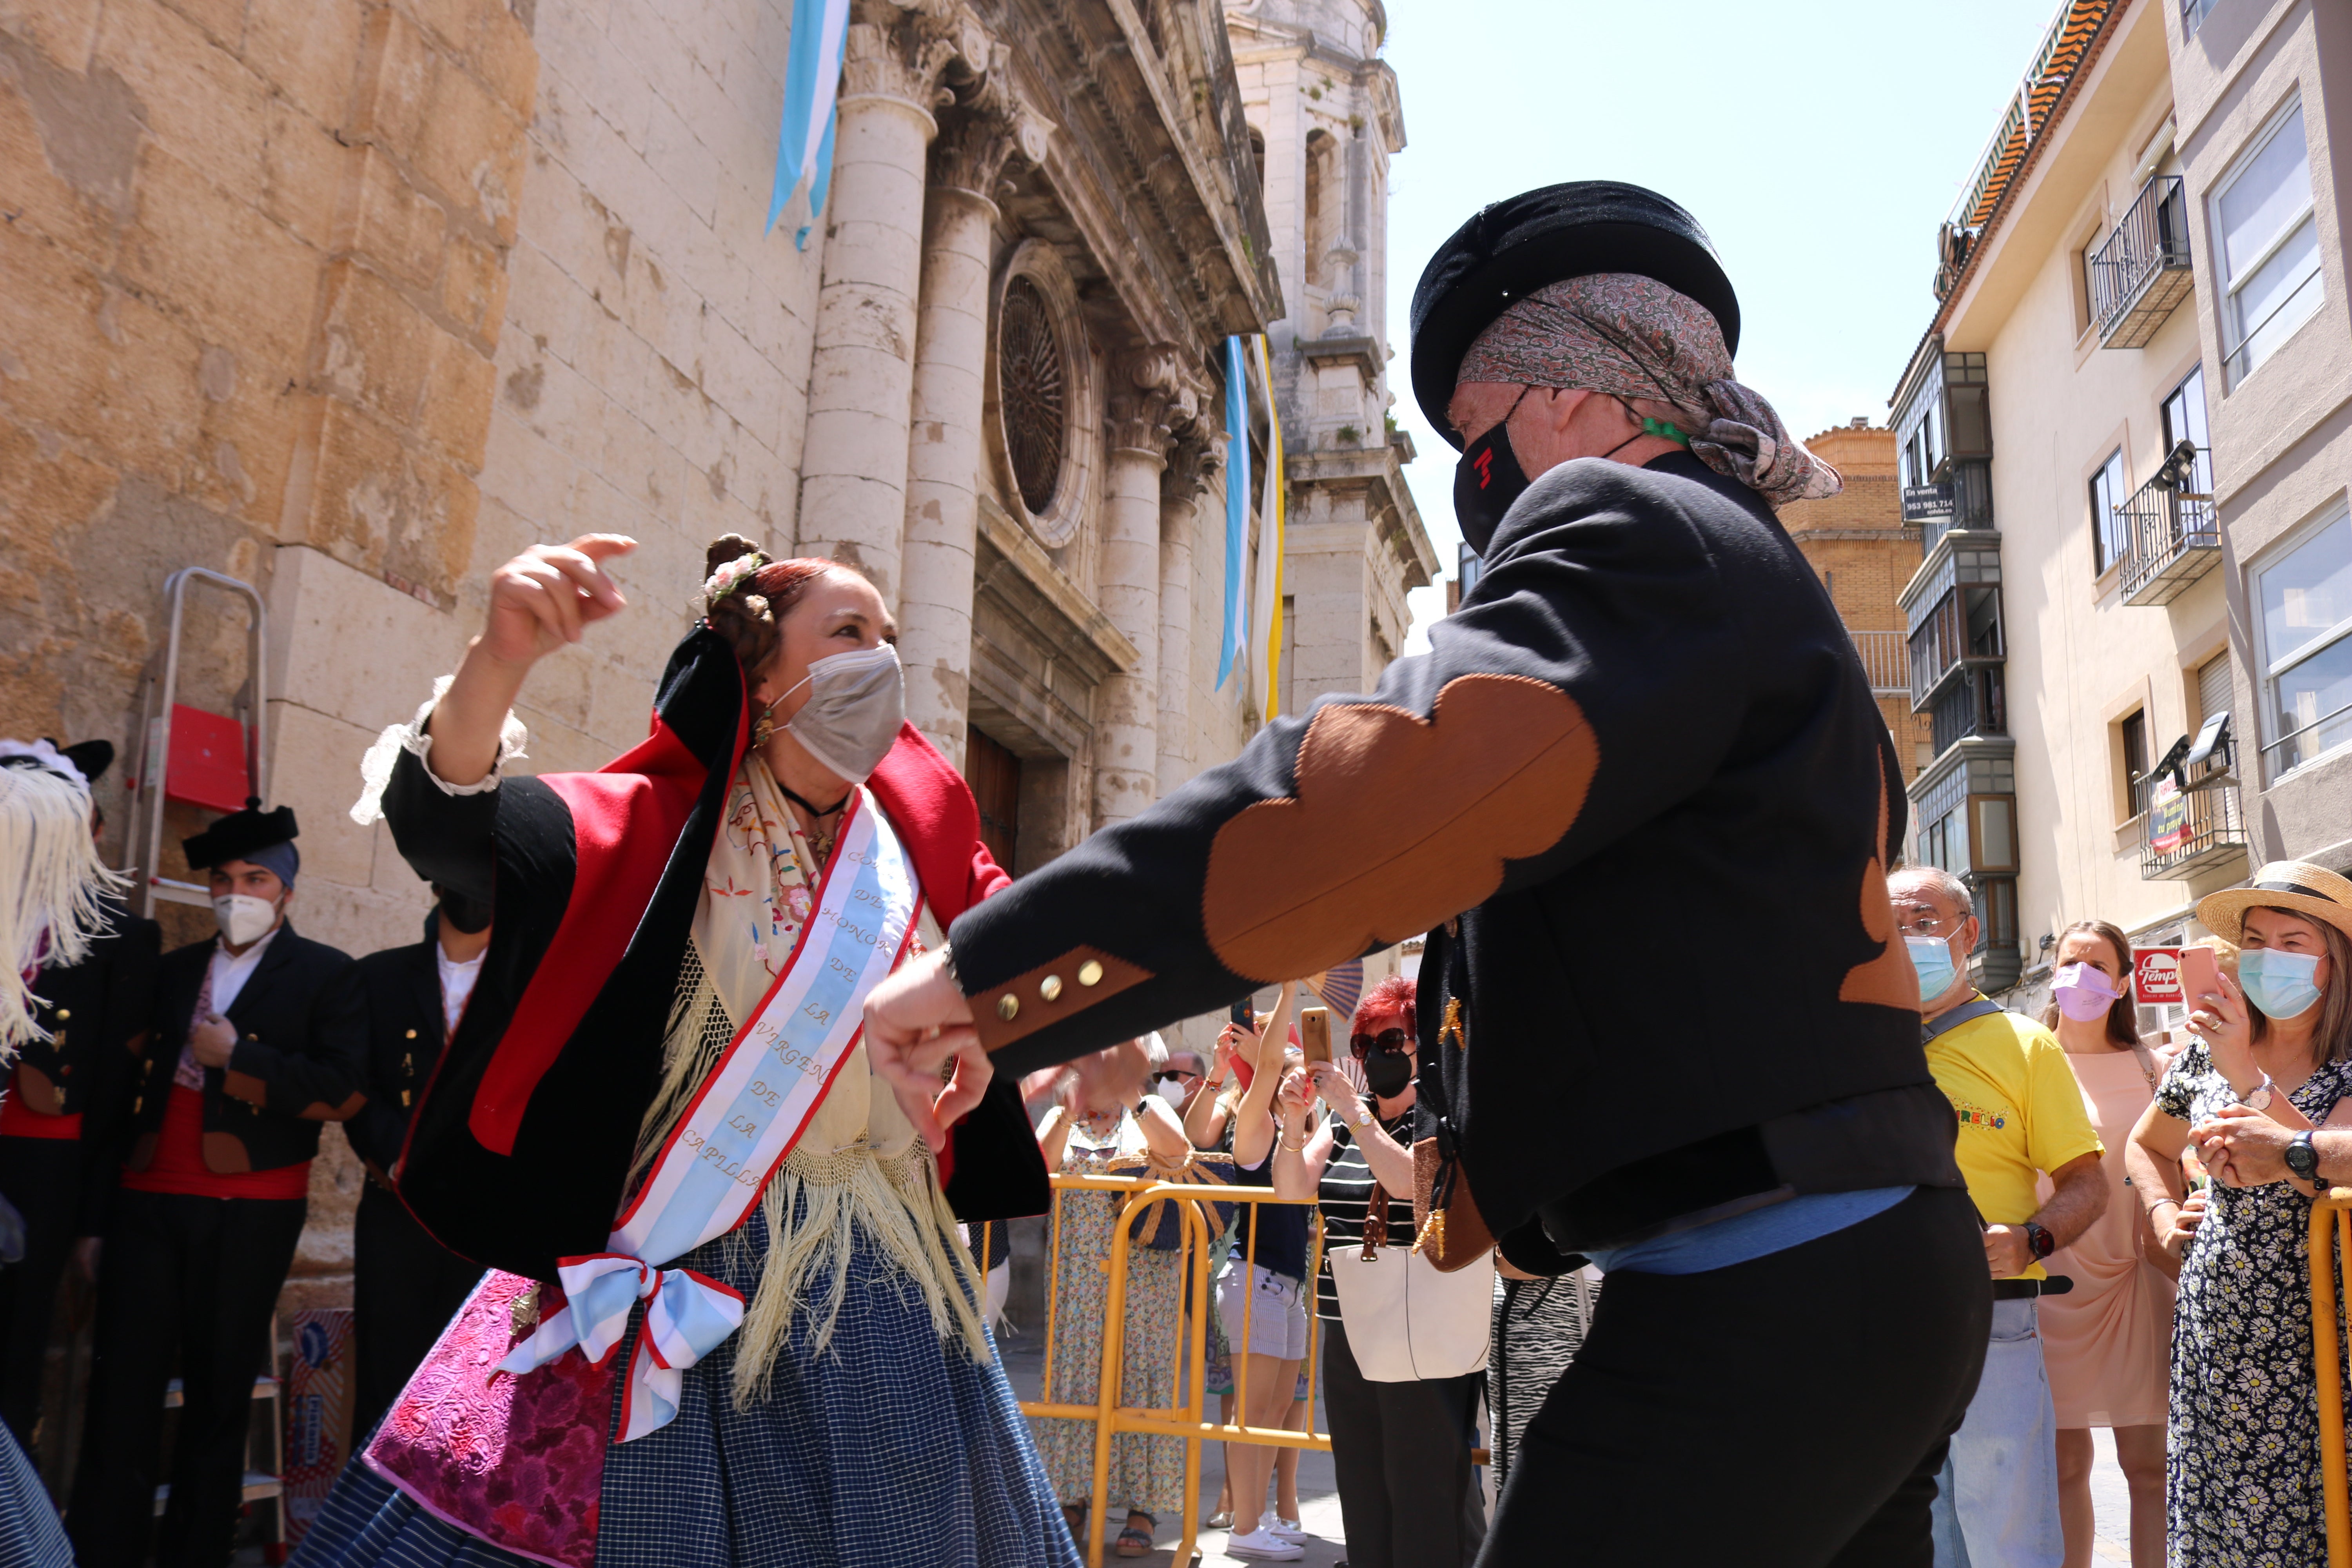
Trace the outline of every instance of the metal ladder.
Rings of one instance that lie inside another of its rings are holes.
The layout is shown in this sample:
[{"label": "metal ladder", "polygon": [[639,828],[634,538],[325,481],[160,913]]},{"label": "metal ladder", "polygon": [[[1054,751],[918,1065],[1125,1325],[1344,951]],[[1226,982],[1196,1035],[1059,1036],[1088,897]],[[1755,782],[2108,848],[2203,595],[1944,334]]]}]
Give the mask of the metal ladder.
[{"label": "metal ladder", "polygon": [[140,915],[152,919],[157,900],[209,908],[211,897],[207,885],[160,875],[166,784],[187,591],[193,584],[207,584],[245,598],[249,605],[247,699],[245,717],[248,787],[254,796],[266,804],[269,796],[267,772],[266,612],[261,595],[252,585],[203,567],[184,567],[167,577],[164,591],[170,609],[168,633],[162,674],[142,680],[141,751],[131,795],[131,824],[126,839],[137,857],[131,870],[137,879]]}]

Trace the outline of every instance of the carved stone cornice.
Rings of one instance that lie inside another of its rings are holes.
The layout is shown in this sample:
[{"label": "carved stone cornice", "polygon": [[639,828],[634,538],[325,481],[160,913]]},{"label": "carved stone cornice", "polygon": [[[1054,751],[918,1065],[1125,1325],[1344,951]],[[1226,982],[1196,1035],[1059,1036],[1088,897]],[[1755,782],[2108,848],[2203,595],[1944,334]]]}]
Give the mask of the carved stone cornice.
[{"label": "carved stone cornice", "polygon": [[1163,501],[1181,504],[1192,503],[1213,488],[1224,466],[1230,437],[1200,419],[1174,441],[1169,452],[1161,489]]},{"label": "carved stone cornice", "polygon": [[1012,87],[1011,50],[1002,43],[991,42],[983,73],[975,86],[955,97],[955,108],[942,118],[930,158],[930,184],[992,201],[1006,162],[1016,152],[1032,164],[1042,164],[1055,125],[1020,100]]},{"label": "carved stone cornice", "polygon": [[1201,396],[1186,374],[1184,353],[1174,345],[1161,343],[1130,351],[1120,356],[1113,370],[1106,435],[1111,451],[1140,451],[1164,463],[1175,437],[1197,422]]},{"label": "carved stone cornice", "polygon": [[963,6],[940,0],[920,0],[915,5],[897,5],[888,0],[853,0],[852,18],[847,29],[839,100],[844,105],[863,98],[878,98],[912,107],[928,119],[954,101],[954,92],[945,82],[950,68],[960,65],[966,75],[977,78],[985,72],[991,59],[992,39],[976,16]]}]

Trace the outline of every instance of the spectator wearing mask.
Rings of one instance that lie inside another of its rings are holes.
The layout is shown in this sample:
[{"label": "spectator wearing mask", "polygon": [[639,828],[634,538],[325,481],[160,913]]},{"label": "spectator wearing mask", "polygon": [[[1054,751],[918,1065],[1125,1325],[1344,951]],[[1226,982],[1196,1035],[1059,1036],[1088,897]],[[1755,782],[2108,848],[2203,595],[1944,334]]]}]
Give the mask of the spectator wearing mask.
[{"label": "spectator wearing mask", "polygon": [[[1994,1307],[1984,1369],[1964,1420],[1952,1437],[1934,1510],[1936,1564],[2000,1563],[2006,1568],[2060,1568],[2064,1554],[2055,1468],[2055,1419],[2035,1310],[2051,1253],[2078,1238],[2104,1212],[2109,1198],[2099,1140],[2062,1048],[2046,1029],[1982,997],[1969,980],[1966,963],[1981,931],[1966,885],[1947,870],[1921,866],[1900,870],[1888,879],[1895,918],[1917,974],[1927,1065],[1958,1116],[1957,1157],[1981,1222]],[[2037,1178],[2046,1173],[2055,1189],[2046,1204],[2037,1197]]]},{"label": "spectator wearing mask", "polygon": [[[1087,1175],[1130,1173],[1139,1161],[1153,1173],[1181,1169],[1192,1152],[1173,1112],[1147,1089],[1167,1056],[1157,1034],[1079,1058],[1062,1073],[1055,1103],[1037,1128],[1039,1144],[1049,1171]],[[1050,1402],[1090,1405],[1098,1400],[1108,1296],[1108,1262],[1125,1194],[1075,1190],[1059,1194],[1052,1231],[1056,1255]],[[1119,1404],[1131,1407],[1172,1408],[1181,1313],[1181,1254],[1129,1245],[1125,1298]],[[1107,1507],[1126,1516],[1112,1548],[1122,1558],[1150,1555],[1158,1517],[1184,1507],[1184,1443],[1173,1436],[1122,1433],[1112,1439]],[[1034,1422],[1039,1454],[1075,1540],[1087,1542],[1097,1439],[1093,1422],[1044,1417]]]},{"label": "spectator wearing mask", "polygon": [[2139,1204],[2132,1201],[2126,1166],[2131,1133],[2153,1099],[2164,1065],[2139,1039],[2130,991],[2131,952],[2126,933],[2107,921],[2084,921],[2060,932],[2054,955],[2053,998],[2042,1021],[2059,1041],[2105,1152],[2101,1159],[2110,1194],[2106,1212],[2050,1261],[2051,1269],[2073,1280],[2071,1292],[2041,1298],[2037,1308],[2057,1426],[2056,1456],[2067,1568],[2090,1568],[2095,1541],[2092,1426],[2110,1426],[2129,1491],[2132,1549],[2137,1568],[2163,1568],[2166,1380],[2174,1299],[2172,1276],[2150,1258],[2155,1238]]},{"label": "spectator wearing mask", "polygon": [[[298,935],[287,918],[300,864],[291,808],[262,812],[256,802],[184,842],[189,865],[208,871],[218,935],[163,956],[143,1051],[132,1066],[127,1153],[101,1250],[87,1430],[67,1521],[81,1568],[135,1568],[149,1556],[177,1568],[219,1568],[229,1561],[239,1508],[254,1380],[268,1365],[269,1321],[306,1218],[309,1173],[323,1121],[349,1120],[362,1105],[366,1025],[346,953]],[[152,1521],[166,1387],[176,1364],[184,1392],[159,1541]]]},{"label": "spectator wearing mask", "polygon": [[[1244,1426],[1276,1429],[1292,1425],[1309,1335],[1304,1292],[1310,1227],[1308,1210],[1300,1205],[1258,1204],[1241,1207],[1229,1256],[1214,1281],[1217,1317],[1233,1360],[1239,1422]],[[1278,1131],[1274,1110],[1287,1067],[1284,1047],[1297,1004],[1297,983],[1284,984],[1275,1011],[1262,1023],[1247,1087],[1230,1120],[1236,1184],[1270,1187]],[[1265,1503],[1279,1455],[1275,1447],[1228,1442],[1226,1466],[1233,1513],[1226,1552],[1234,1557],[1283,1561],[1305,1555],[1296,1515],[1266,1517]]]},{"label": "spectator wearing mask", "polygon": [[[2217,972],[2217,989],[2190,997],[2189,1044],[2177,1057],[2135,1133],[2130,1158],[2134,1184],[2168,1252],[2181,1259],[2169,1386],[2168,1550],[2175,1568],[2251,1562],[2319,1565],[2328,1561],[2306,1254],[2312,1195],[2352,1176],[2352,881],[2312,864],[2279,861],[2263,866],[2248,886],[2207,896],[2197,916],[2218,938],[2238,944],[2237,982]],[[2207,1191],[2185,1193],[2179,1157],[2193,1143],[2213,1183]]]},{"label": "spectator wearing mask", "polygon": [[1360,1094],[1339,1067],[1324,1061],[1311,1066],[1312,1089],[1333,1112],[1321,1131],[1309,1133],[1310,1098],[1304,1077],[1285,1091],[1273,1184],[1283,1198],[1317,1201],[1324,1220],[1324,1268],[1318,1271],[1317,1310],[1323,1321],[1324,1388],[1329,1413],[1333,1459],[1351,1568],[1467,1568],[1485,1538],[1484,1500],[1472,1467],[1492,1292],[1491,1265],[1444,1275],[1412,1254],[1413,1165],[1412,1122],[1415,1100],[1414,981],[1396,975],[1380,983],[1360,1005],[1351,1025],[1350,1051],[1362,1068],[1367,1091]]},{"label": "spectator wearing mask", "polygon": [[414,1103],[422,1096],[481,972],[491,937],[491,908],[453,889],[436,885],[436,906],[426,920],[424,942],[372,953],[355,963],[347,982],[358,990],[367,1026],[366,1103],[344,1129],[368,1177],[355,1219],[354,1303],[357,1370],[352,1427],[355,1444],[373,1429],[478,1281],[481,1266],[443,1247],[410,1214],[396,1194],[396,1174]]},{"label": "spectator wearing mask", "polygon": [[[132,916],[118,893],[100,892],[103,925],[79,963],[36,962],[30,974],[29,1012],[48,1037],[25,1038],[0,1100],[0,1198],[16,1208],[25,1226],[24,1258],[0,1270],[0,1415],[27,1449],[37,1449],[44,1369],[54,1301],[69,1260],[86,1281],[96,1278],[104,1217],[113,1192],[120,1091],[136,1036],[148,1026],[161,942],[157,923]],[[0,756],[95,785],[114,759],[110,742],[96,739],[68,746],[0,741]],[[95,839],[103,819],[93,803],[89,829]]]},{"label": "spectator wearing mask", "polygon": [[1206,1067],[1197,1052],[1185,1050],[1170,1052],[1165,1066],[1154,1074],[1154,1091],[1170,1106],[1181,1122],[1202,1094],[1207,1085]]}]

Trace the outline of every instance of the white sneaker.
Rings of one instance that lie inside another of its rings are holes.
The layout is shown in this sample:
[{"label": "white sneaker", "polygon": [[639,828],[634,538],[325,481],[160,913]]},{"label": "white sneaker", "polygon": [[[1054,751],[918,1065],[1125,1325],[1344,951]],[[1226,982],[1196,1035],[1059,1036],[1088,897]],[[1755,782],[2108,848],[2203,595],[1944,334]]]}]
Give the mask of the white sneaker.
[{"label": "white sneaker", "polygon": [[1299,1521],[1276,1516],[1270,1523],[1262,1526],[1264,1531],[1297,1544],[1314,1539],[1313,1532],[1305,1531]]},{"label": "white sneaker", "polygon": [[1296,1560],[1305,1555],[1302,1546],[1277,1534],[1263,1523],[1258,1530],[1248,1534],[1235,1534],[1230,1538],[1224,1548],[1225,1552],[1232,1557],[1279,1561]]}]

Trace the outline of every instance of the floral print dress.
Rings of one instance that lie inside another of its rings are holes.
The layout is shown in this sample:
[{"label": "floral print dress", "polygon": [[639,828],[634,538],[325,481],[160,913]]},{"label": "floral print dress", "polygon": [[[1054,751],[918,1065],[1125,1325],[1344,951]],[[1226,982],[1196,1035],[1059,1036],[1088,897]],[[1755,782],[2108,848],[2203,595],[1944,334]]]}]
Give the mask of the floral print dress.
[{"label": "floral print dress", "polygon": [[[2168,1557],[2172,1568],[2285,1568],[2327,1562],[2307,1262],[2311,1200],[2284,1182],[2246,1190],[2212,1185],[2206,1215],[2184,1252],[2170,1363],[2168,1453]],[[2176,1061],[2159,1086],[2155,1104],[2168,1115],[2194,1126],[2238,1100],[2201,1043],[2192,1043]],[[2288,1098],[2304,1116],[2317,1124],[2352,1087],[2352,1064],[2326,1063]]]},{"label": "floral print dress", "polygon": [[[1094,1405],[1098,1398],[1112,1232],[1123,1192],[1058,1192],[1057,1267],[1049,1402]],[[1128,1407],[1169,1409],[1175,1405],[1177,1351],[1181,1328],[1181,1254],[1129,1246],[1120,1403]],[[1116,1530],[1131,1510],[1167,1520],[1183,1507],[1184,1440],[1166,1435],[1118,1434],[1113,1440],[1105,1517]],[[1092,1420],[1034,1417],[1033,1426],[1052,1489],[1065,1505],[1090,1502],[1096,1436]],[[1134,1174],[1108,1169],[1114,1157],[1140,1155],[1146,1148],[1141,1127],[1130,1110],[1121,1109],[1115,1122],[1083,1117],[1073,1125],[1060,1169],[1073,1174]]]}]

